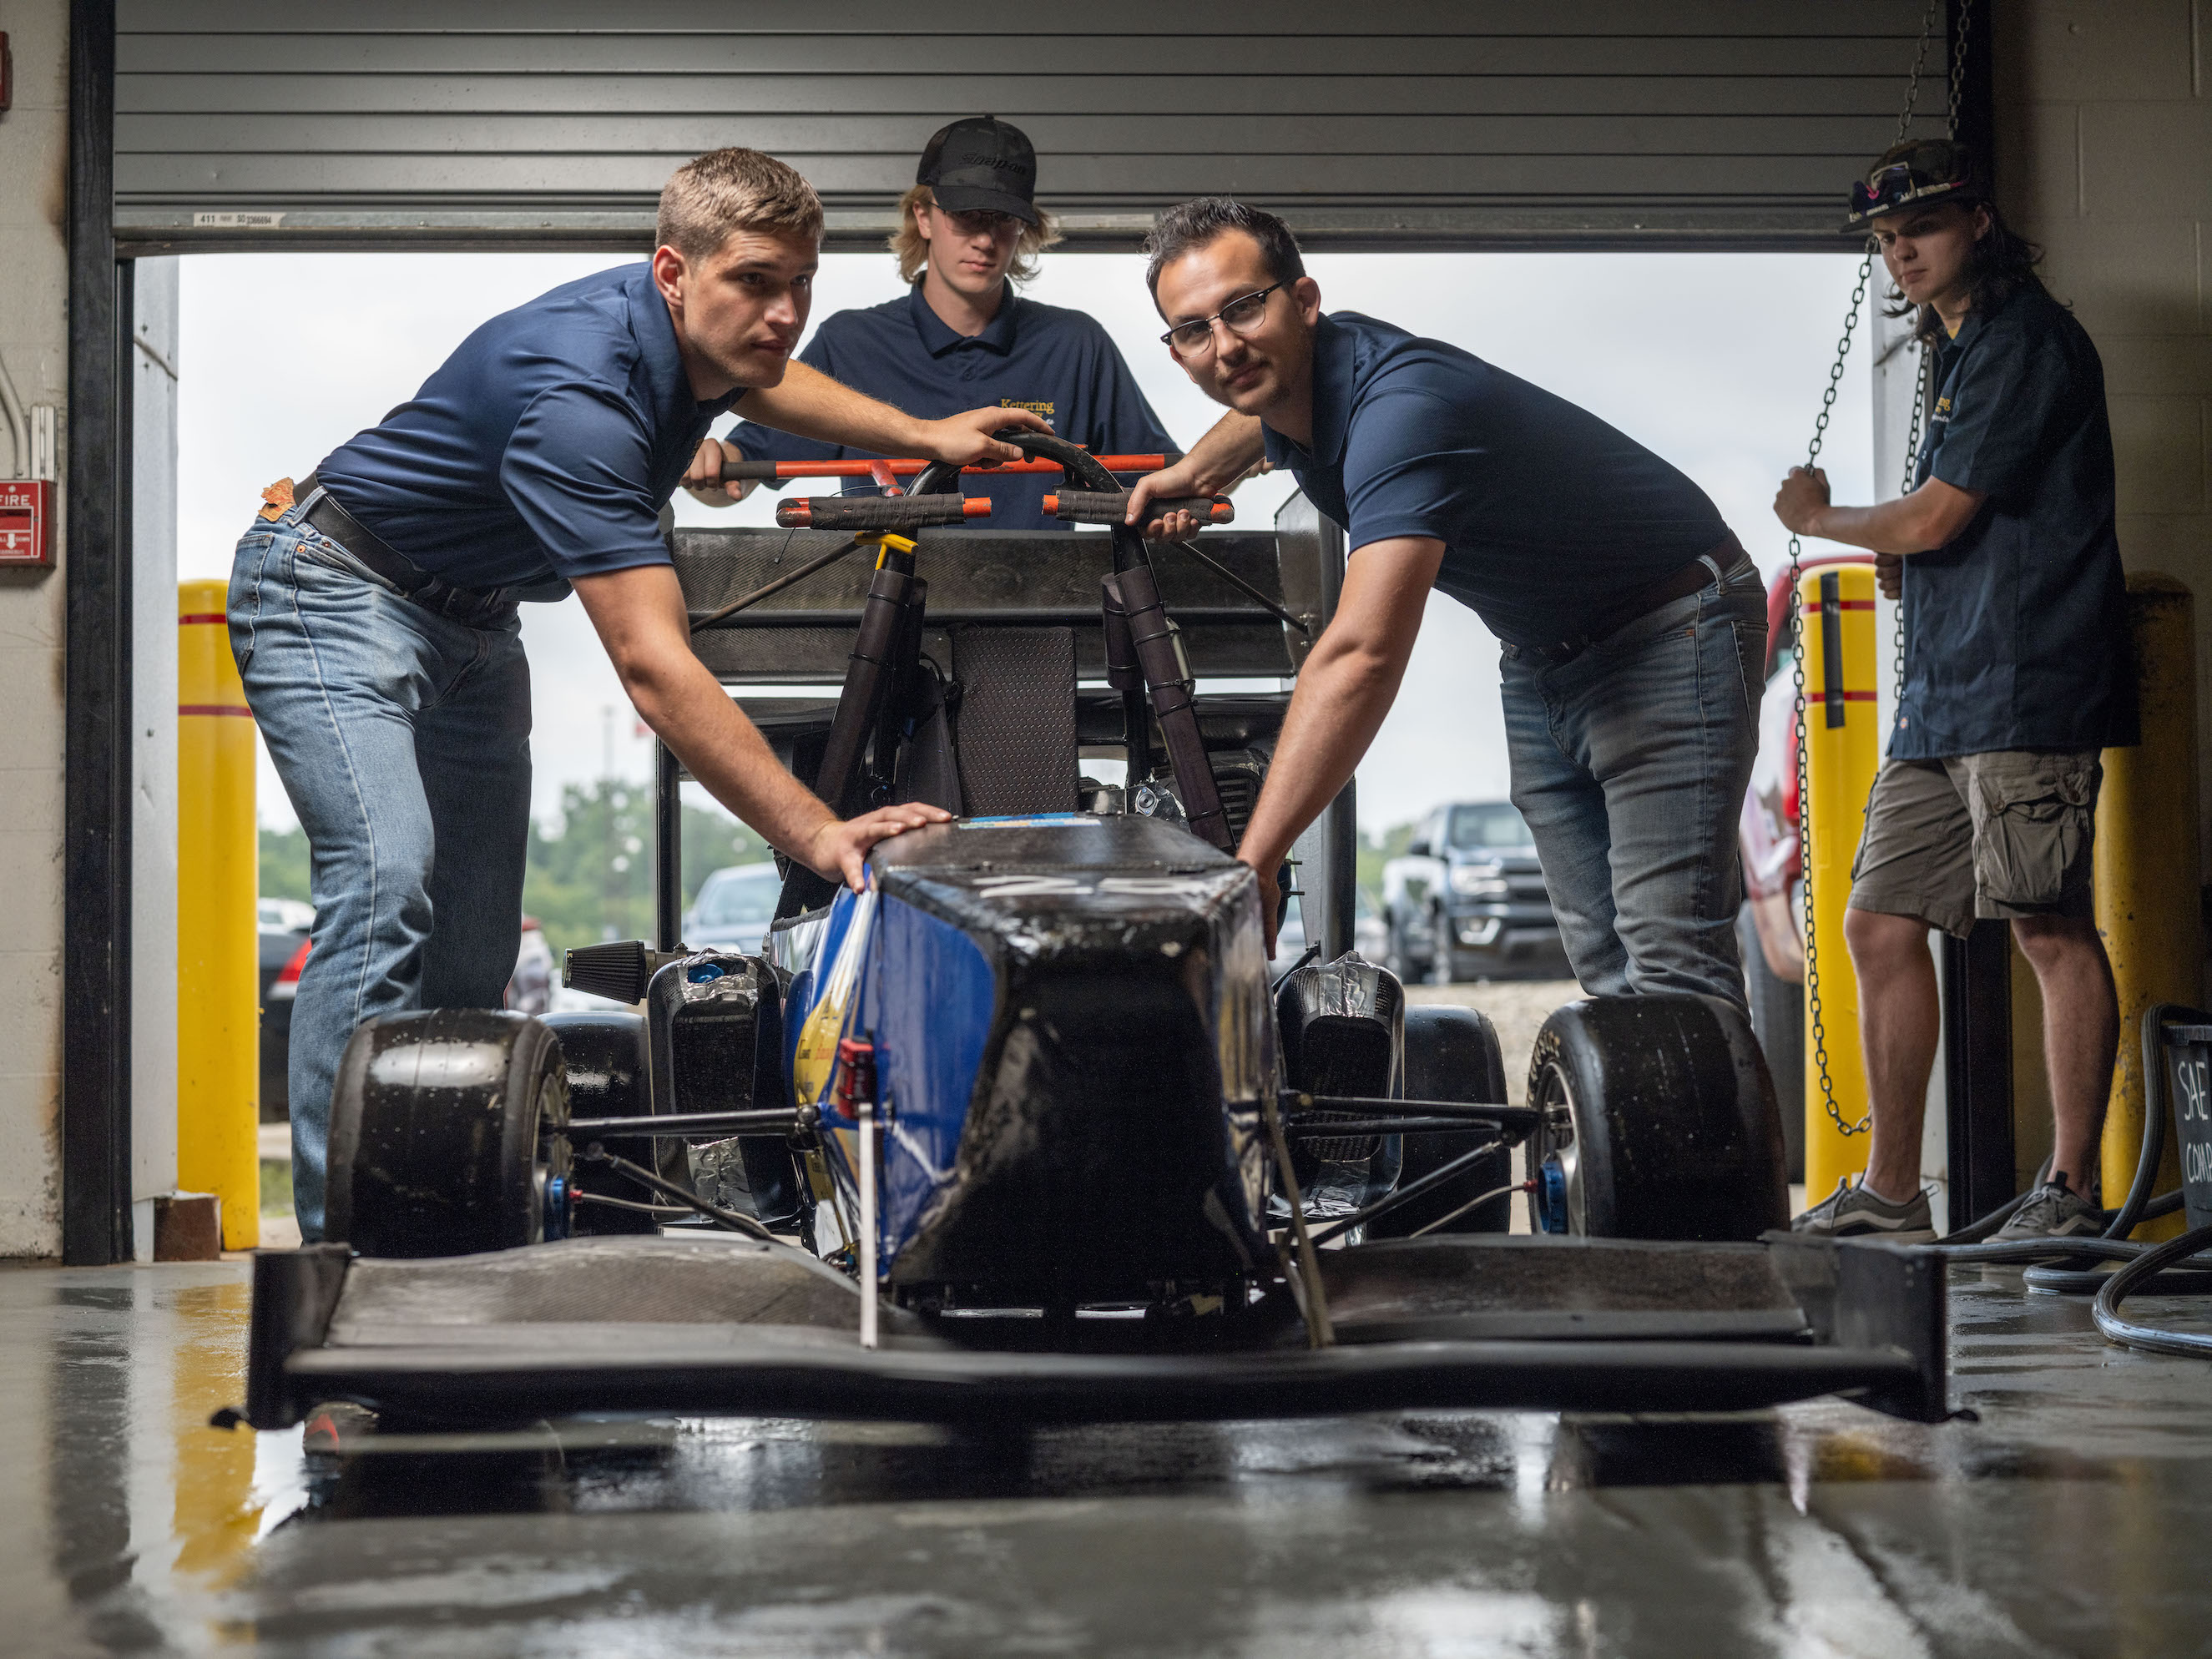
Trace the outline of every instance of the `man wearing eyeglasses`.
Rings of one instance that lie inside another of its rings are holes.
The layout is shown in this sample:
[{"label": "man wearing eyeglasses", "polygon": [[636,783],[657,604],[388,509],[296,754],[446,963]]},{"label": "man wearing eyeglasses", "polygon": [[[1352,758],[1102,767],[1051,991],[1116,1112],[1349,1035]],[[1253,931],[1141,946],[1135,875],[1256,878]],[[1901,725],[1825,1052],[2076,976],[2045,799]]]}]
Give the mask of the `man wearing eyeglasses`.
[{"label": "man wearing eyeglasses", "polygon": [[1150,280],[1171,352],[1198,386],[1231,410],[1178,465],[1138,483],[1129,518],[1155,534],[1188,535],[1185,514],[1147,519],[1151,498],[1217,491],[1262,457],[1291,469],[1318,509],[1346,528],[1351,551],[1336,614],[1309,655],[1238,856],[1259,873],[1272,933],[1275,873],[1296,838],[1347,782],[1394,701],[1433,586],[1474,609],[1504,644],[1504,698],[1515,801],[1532,830],[1567,951],[1579,981],[1591,993],[1698,992],[1745,1004],[1735,926],[1741,890],[1735,825],[1753,757],[1766,635],[1761,580],[1710,500],[1681,472],[1586,411],[1458,349],[1349,311],[1325,315],[1291,233],[1274,216],[1223,198],[1171,209],[1149,239]]},{"label": "man wearing eyeglasses", "polygon": [[1846,915],[1844,937],[1856,972],[1872,1128],[1867,1170],[1797,1219],[1801,1231],[1915,1241],[1934,1237],[1930,1206],[1920,1185],[1923,1110],[1941,1019],[1929,929],[1965,937],[1979,919],[2004,919],[2039,978],[2054,1115],[2052,1175],[1996,1235],[2011,1239],[2101,1231],[2097,1152],[2119,1031],[2117,994],[2094,916],[2091,876],[2101,748],[2137,741],[2136,698],[2115,520],[2114,465],[2100,362],[2089,336],[2035,276],[2038,251],[2007,228],[1961,145],[1924,142],[1893,147],[1854,188],[1849,228],[1872,235],[1920,341],[1934,352],[1935,399],[1911,491],[1875,507],[1834,505],[1820,470],[1792,469],[1774,505],[1790,530],[1875,551],[1881,590],[1904,606],[1904,687],[1887,756],[1869,798]]},{"label": "man wearing eyeglasses", "polygon": [[[1165,453],[1175,447],[1105,330],[1089,314],[1024,300],[1013,290],[1036,273],[1038,255],[1060,239],[1054,217],[1034,203],[1036,158],[1028,137],[1012,125],[988,117],[955,121],[932,137],[899,209],[900,228],[889,242],[909,293],[880,306],[836,313],[823,321],[799,360],[852,388],[922,417],[993,404],[1036,412],[1060,436],[1101,454]],[[730,506],[751,487],[720,483],[723,461],[870,459],[866,453],[748,422],[702,445],[684,486],[706,506]],[[971,476],[963,489],[991,499],[990,530],[1070,530],[1073,526],[1046,517],[1041,503],[1057,475]],[[848,481],[848,493],[874,493],[871,480]]]}]

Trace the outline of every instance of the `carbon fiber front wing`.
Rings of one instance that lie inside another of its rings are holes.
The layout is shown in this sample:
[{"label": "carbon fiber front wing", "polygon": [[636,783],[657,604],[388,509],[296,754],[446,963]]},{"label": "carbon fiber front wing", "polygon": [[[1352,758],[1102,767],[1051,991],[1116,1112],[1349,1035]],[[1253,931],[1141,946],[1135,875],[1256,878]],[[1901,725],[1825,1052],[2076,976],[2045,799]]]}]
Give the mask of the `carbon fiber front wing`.
[{"label": "carbon fiber front wing", "polygon": [[435,1261],[368,1261],[332,1244],[256,1255],[245,1420],[258,1429],[289,1425],[322,1401],[349,1401],[408,1422],[477,1425],[586,1412],[1031,1424],[1259,1419],[1411,1409],[1522,1408],[1669,1413],[1742,1410],[1832,1394],[1914,1421],[1948,1416],[1943,1267],[1932,1251],[1772,1235],[1758,1244],[1700,1244],[1468,1236],[1389,1242],[1328,1253],[1326,1275],[1338,1344],[1314,1352],[1286,1304],[1187,1319],[923,1319],[886,1307],[882,1347],[858,1346],[858,1291],[850,1281],[799,1250],[732,1237],[598,1238]]}]

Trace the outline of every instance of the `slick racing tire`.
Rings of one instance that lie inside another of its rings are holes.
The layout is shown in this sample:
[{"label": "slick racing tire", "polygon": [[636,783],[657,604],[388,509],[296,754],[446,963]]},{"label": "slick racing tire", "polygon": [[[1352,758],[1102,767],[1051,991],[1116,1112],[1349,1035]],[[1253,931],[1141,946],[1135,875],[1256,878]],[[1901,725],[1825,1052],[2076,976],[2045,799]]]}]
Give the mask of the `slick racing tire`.
[{"label": "slick racing tire", "polygon": [[[565,1061],[571,1118],[642,1117],[651,1115],[651,1105],[644,1019],[626,1011],[594,1010],[548,1015],[544,1020],[558,1038]],[[591,1201],[592,1197],[611,1197],[628,1203],[665,1206],[668,1201],[655,1192],[604,1168],[580,1166],[574,1175],[577,1200],[572,1231],[577,1235],[649,1235],[657,1232],[659,1219],[645,1212]],[[605,1139],[605,1151],[650,1169],[655,1168],[657,1141],[648,1137]]]},{"label": "slick racing tire", "polygon": [[[1417,1005],[1405,1008],[1403,1092],[1407,1099],[1489,1104],[1507,1101],[1505,1075],[1499,1041],[1489,1019],[1475,1009],[1444,1005]],[[1511,1150],[1503,1147],[1437,1189],[1378,1218],[1368,1226],[1368,1238],[1407,1237],[1437,1222],[1435,1231],[1450,1233],[1504,1233],[1510,1228],[1510,1194],[1504,1193],[1445,1222],[1470,1201],[1509,1185],[1511,1180]],[[1480,1130],[1405,1136],[1399,1185],[1407,1185],[1496,1137]]]},{"label": "slick racing tire", "polygon": [[1789,1223],[1781,1127],[1765,1062],[1744,1015],[1722,999],[1688,994],[1595,998],[1570,1003],[1555,1012],[1540,1030],[1533,1052],[1527,1101],[1544,1114],[1528,1145],[1533,1230],[1601,1237],[1747,1242]]},{"label": "slick racing tire", "polygon": [[562,1046],[552,1030],[537,1018],[501,1010],[441,1009],[368,1020],[355,1032],[342,1059],[333,1093],[330,1126],[325,1237],[370,1256],[419,1257],[472,1254],[526,1245],[566,1232],[569,1153],[565,1136],[539,1136],[541,1122],[566,1126],[569,1087]]}]

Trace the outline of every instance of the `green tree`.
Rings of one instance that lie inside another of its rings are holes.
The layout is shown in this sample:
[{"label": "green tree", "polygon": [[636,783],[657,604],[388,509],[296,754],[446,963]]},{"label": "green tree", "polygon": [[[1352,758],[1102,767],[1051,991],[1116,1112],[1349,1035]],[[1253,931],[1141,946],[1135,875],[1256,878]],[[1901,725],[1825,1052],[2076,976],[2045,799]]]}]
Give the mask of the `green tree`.
[{"label": "green tree", "polygon": [[[617,780],[602,780],[591,785],[564,787],[558,824],[532,823],[523,905],[538,920],[554,951],[611,939],[651,938],[653,918],[653,794],[649,787]],[[708,874],[727,865],[761,861],[770,855],[763,842],[724,812],[686,805],[682,808],[683,899],[688,907]]]},{"label": "green tree", "polygon": [[1411,822],[1390,827],[1376,837],[1364,829],[1359,832],[1355,877],[1373,909],[1379,914],[1382,906],[1382,869],[1387,861],[1404,854],[1418,826]]},{"label": "green tree", "polygon": [[288,830],[275,830],[263,826],[258,831],[258,892],[261,896],[310,901],[309,853],[305,833],[296,824]]},{"label": "green tree", "polygon": [[[555,951],[607,939],[651,938],[653,916],[653,793],[647,787],[617,780],[564,787],[558,818],[531,824],[522,908],[538,920]],[[721,866],[766,860],[771,853],[759,837],[723,811],[686,804],[682,810],[683,898],[688,908],[707,876]],[[297,828],[259,830],[260,895],[309,900],[309,858],[305,832]]]}]

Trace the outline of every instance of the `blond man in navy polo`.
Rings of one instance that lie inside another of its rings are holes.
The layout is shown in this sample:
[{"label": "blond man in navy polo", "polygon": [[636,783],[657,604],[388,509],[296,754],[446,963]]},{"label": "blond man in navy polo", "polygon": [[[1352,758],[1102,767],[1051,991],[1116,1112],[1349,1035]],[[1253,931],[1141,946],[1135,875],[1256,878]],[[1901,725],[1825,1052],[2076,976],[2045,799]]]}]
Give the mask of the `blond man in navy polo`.
[{"label": "blond man in navy polo", "polygon": [[[953,122],[928,141],[890,245],[910,291],[878,307],[839,312],[824,319],[799,360],[848,386],[923,417],[992,404],[1039,415],[1060,436],[1100,454],[1169,453],[1174,446],[1106,331],[1087,313],[1028,301],[1016,289],[1036,272],[1038,255],[1060,238],[1051,215],[1035,203],[1036,155],[1028,138],[1012,125],[987,117]],[[820,442],[749,422],[702,446],[686,486],[705,505],[728,506],[751,486],[725,488],[719,480],[721,461],[868,459],[871,453],[848,445]],[[971,476],[963,489],[993,500],[989,530],[1068,530],[1041,509],[1053,475]],[[846,485],[856,494],[875,488],[865,478]]]}]

